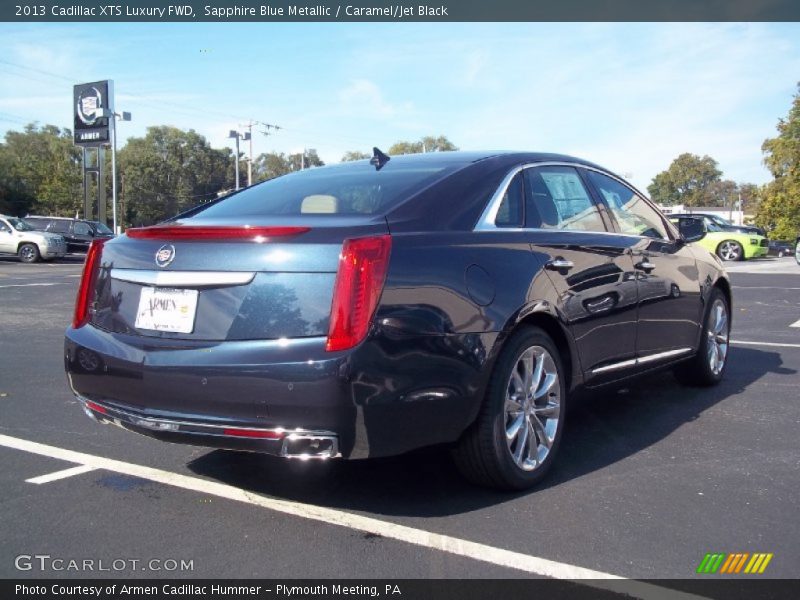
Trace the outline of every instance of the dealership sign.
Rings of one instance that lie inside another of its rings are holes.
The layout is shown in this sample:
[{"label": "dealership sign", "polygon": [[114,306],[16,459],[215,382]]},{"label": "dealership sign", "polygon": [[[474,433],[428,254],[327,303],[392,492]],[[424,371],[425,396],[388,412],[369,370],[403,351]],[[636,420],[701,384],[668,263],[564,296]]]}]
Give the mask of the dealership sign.
[{"label": "dealership sign", "polygon": [[110,118],[113,113],[113,81],[106,80],[96,82],[74,85],[73,100],[74,134],[74,143],[81,145],[104,145],[109,143],[109,124]]}]

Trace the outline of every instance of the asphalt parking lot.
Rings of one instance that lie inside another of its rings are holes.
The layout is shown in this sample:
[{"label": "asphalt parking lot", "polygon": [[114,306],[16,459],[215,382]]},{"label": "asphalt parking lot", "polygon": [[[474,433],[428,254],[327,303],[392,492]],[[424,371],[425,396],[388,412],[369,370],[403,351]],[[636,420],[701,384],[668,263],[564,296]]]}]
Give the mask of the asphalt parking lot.
[{"label": "asphalt parking lot", "polygon": [[[731,271],[734,293],[733,341],[726,380],[715,389],[684,389],[667,373],[589,396],[570,414],[559,461],[543,486],[523,494],[502,494],[471,487],[458,477],[445,451],[431,449],[396,458],[355,462],[291,463],[257,455],[169,445],[89,421],[69,392],[63,370],[62,345],[81,269],[80,259],[24,266],[13,259],[0,259],[0,462],[0,578],[90,576],[240,578],[473,578],[617,576],[643,579],[692,577],[706,552],[762,552],[775,554],[762,577],[795,578],[800,564],[800,401],[800,267],[789,257],[734,265]],[[100,572],[55,571],[37,564],[19,571],[19,555],[44,555],[64,559],[93,559],[124,567]]]}]

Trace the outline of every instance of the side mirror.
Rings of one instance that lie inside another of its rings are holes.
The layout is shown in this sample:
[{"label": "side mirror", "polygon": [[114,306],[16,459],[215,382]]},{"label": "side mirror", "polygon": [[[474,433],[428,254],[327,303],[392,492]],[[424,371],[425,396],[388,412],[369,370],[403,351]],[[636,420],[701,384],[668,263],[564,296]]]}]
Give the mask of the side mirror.
[{"label": "side mirror", "polygon": [[687,243],[699,241],[705,237],[706,233],[706,229],[702,219],[698,218],[688,218],[682,217],[679,221],[679,230],[683,238]]}]

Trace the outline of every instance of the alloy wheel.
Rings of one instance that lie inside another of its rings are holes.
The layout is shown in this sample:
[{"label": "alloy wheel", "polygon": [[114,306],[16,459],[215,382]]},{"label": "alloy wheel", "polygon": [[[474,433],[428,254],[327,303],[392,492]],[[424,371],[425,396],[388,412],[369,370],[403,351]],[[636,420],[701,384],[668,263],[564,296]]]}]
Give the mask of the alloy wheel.
[{"label": "alloy wheel", "polygon": [[25,245],[20,251],[20,255],[22,259],[26,262],[30,262],[34,260],[36,255],[33,247],[29,245]]},{"label": "alloy wheel", "polygon": [[739,259],[742,251],[741,247],[737,242],[729,241],[725,241],[720,245],[719,252],[720,255],[723,260],[730,261],[735,261]]},{"label": "alloy wheel", "polygon": [[725,304],[722,300],[717,299],[712,306],[706,332],[708,340],[707,348],[709,367],[714,375],[718,375],[724,367],[729,345],[729,330],[727,309]]},{"label": "alloy wheel", "polygon": [[505,405],[505,431],[507,446],[515,465],[525,471],[532,471],[542,464],[552,449],[560,423],[561,410],[560,385],[558,369],[554,360],[548,350],[541,346],[531,346],[523,351],[515,362],[507,386]]}]

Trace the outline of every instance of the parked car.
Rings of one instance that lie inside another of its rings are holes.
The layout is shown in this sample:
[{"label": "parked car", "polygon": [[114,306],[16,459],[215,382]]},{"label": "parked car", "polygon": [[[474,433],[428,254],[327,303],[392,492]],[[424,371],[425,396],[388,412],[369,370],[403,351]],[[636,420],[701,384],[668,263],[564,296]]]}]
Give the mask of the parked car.
[{"label": "parked car", "polygon": [[796,238],[795,245],[795,255],[796,261],[800,266],[800,235]]},{"label": "parked car", "polygon": [[707,220],[695,215],[682,216],[670,215],[672,223],[681,226],[681,223],[693,221],[702,222],[706,235],[697,243],[710,252],[715,254],[725,261],[737,261],[766,256],[768,252],[768,245],[769,241],[766,237],[753,233],[740,233],[722,230],[712,221]]},{"label": "parked car", "polygon": [[676,213],[669,216],[674,217],[689,217],[702,218],[708,226],[709,224],[717,226],[717,230],[749,234],[752,233],[766,237],[766,232],[761,228],[755,226],[743,225],[735,225],[730,221],[716,214],[704,213],[696,213]]},{"label": "parked car", "polygon": [[4,215],[0,215],[0,254],[10,254],[17,255],[22,262],[33,263],[42,260],[50,260],[64,256],[66,252],[66,246],[64,238],[58,235],[36,231],[32,226],[22,219]]},{"label": "parked car", "polygon": [[792,255],[794,252],[795,244],[790,241],[784,241],[770,240],[768,247],[768,255],[772,256],[776,256],[780,258]]},{"label": "parked car", "polygon": [[551,466],[563,435],[565,411],[576,389],[597,387],[662,368],[672,367],[681,382],[711,386],[722,379],[727,365],[732,289],[720,261],[688,243],[705,235],[698,222],[687,224],[682,235],[649,200],[616,175],[596,165],[569,156],[529,153],[486,154],[454,152],[388,157],[377,151],[371,161],[358,161],[297,172],[255,185],[174,222],[130,230],[111,241],[95,240],[87,256],[72,325],[65,332],[66,369],[71,388],[89,417],[166,441],[269,453],[289,458],[361,458],[394,455],[432,444],[451,443],[457,467],[473,482],[502,489],[523,489],[539,481]]},{"label": "parked car", "polygon": [[61,235],[66,239],[68,252],[86,252],[94,239],[109,239],[115,236],[113,232],[103,223],[96,221],[59,217],[33,216],[24,217],[26,221],[41,231],[47,231]]}]

